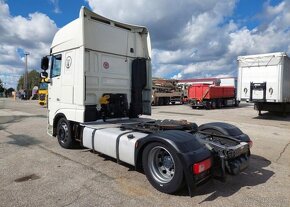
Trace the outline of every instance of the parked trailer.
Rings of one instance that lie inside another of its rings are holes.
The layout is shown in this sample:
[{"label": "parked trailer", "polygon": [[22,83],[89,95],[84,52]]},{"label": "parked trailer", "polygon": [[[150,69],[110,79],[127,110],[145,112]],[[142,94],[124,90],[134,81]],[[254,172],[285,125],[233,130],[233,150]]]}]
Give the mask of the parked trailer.
[{"label": "parked trailer", "polygon": [[239,68],[238,69],[238,84],[237,99],[241,101],[253,102],[255,106],[255,109],[259,111],[259,115],[261,115],[261,111],[280,112],[286,113],[290,111],[290,59],[286,53],[281,52],[277,53],[272,53],[255,55],[243,56],[239,56],[238,59]]},{"label": "parked trailer", "polygon": [[[60,145],[64,148],[71,148],[78,144],[116,159],[118,163],[127,163],[133,166],[138,170],[143,170],[147,178],[153,187],[164,193],[174,193],[186,184],[190,195],[193,195],[195,187],[214,177],[224,179],[227,173],[235,175],[247,167],[249,163],[251,142],[250,138],[235,126],[219,122],[204,124],[198,127],[195,123],[185,121],[167,120],[155,120],[139,118],[141,114],[151,114],[151,53],[149,33],[145,27],[129,25],[114,21],[96,14],[83,7],[80,11],[79,18],[60,29],[55,35],[50,51],[50,55],[42,59],[41,68],[50,72],[48,115],[48,133],[57,138]],[[48,72],[42,72],[43,76],[47,76]]]},{"label": "parked trailer", "polygon": [[153,79],[152,90],[152,105],[166,105],[178,103],[183,104],[183,93],[181,89],[177,86],[177,82],[176,80],[158,79]]},{"label": "parked trailer", "polygon": [[158,91],[158,90],[156,86],[153,88],[152,95],[152,105],[169,105],[170,103],[173,104],[178,103],[176,102],[183,104],[183,96],[182,92],[162,92]]},{"label": "parked trailer", "polygon": [[189,103],[192,108],[201,108],[212,109],[219,108],[227,106],[234,106],[238,104],[236,100],[235,93],[235,87],[233,86],[219,86],[208,84],[194,84],[188,87],[188,97]]}]

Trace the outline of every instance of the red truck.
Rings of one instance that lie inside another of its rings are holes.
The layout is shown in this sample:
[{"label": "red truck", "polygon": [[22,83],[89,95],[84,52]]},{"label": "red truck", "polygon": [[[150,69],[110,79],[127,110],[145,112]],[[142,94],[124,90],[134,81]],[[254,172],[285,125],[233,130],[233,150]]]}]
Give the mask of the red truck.
[{"label": "red truck", "polygon": [[233,86],[219,86],[208,84],[194,84],[188,87],[188,101],[189,105],[193,108],[202,108],[211,109],[220,108],[226,106],[237,106],[238,104],[236,97],[235,87]]}]

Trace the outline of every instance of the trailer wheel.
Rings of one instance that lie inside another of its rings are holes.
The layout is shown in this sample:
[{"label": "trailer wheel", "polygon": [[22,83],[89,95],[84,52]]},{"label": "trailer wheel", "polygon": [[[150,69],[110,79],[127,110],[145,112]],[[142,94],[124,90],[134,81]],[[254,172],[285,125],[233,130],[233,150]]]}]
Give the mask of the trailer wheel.
[{"label": "trailer wheel", "polygon": [[216,100],[212,100],[211,104],[211,108],[214,109],[216,109],[217,105]]},{"label": "trailer wheel", "polygon": [[216,108],[220,109],[222,107],[222,103],[220,99],[217,99],[216,102]]},{"label": "trailer wheel", "polygon": [[162,98],[158,98],[157,105],[159,106],[163,105],[163,99]]},{"label": "trailer wheel", "polygon": [[66,118],[60,118],[57,125],[57,138],[59,143],[61,147],[68,149],[73,148],[75,144],[75,142],[71,135],[71,128],[69,123]]},{"label": "trailer wheel", "polygon": [[144,171],[147,178],[153,187],[162,192],[167,193],[173,193],[177,191],[182,187],[184,182],[183,167],[179,159],[178,158],[176,152],[172,148],[160,143],[154,142],[156,143],[152,143],[145,147],[142,157],[142,162]]}]

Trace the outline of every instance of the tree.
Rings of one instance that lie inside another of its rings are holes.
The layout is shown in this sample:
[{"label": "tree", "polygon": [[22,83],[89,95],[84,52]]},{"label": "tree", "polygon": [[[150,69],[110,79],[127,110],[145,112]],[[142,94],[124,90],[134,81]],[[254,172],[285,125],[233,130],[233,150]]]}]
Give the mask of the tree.
[{"label": "tree", "polygon": [[[40,73],[35,70],[33,70],[28,73],[28,90],[30,91],[32,90],[34,86],[39,86],[40,74]],[[23,75],[19,78],[17,88],[18,90],[23,89],[25,88],[24,83],[24,77]]]},{"label": "tree", "polygon": [[28,89],[31,90],[32,90],[34,86],[39,86],[40,78],[40,73],[35,70],[33,70],[29,72],[28,77]]},{"label": "tree", "polygon": [[7,93],[11,95],[14,90],[15,92],[14,88],[11,87],[7,89]]},{"label": "tree", "polygon": [[0,78],[0,93],[4,92],[4,88],[2,80]]},{"label": "tree", "polygon": [[17,90],[24,89],[24,76],[22,75],[19,79],[18,81]]}]

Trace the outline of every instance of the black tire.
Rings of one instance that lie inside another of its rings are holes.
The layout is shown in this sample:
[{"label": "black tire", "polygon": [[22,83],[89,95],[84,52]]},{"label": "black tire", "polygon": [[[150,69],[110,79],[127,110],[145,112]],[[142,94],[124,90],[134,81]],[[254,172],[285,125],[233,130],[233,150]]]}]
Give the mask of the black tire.
[{"label": "black tire", "polygon": [[157,105],[159,106],[163,105],[163,99],[162,98],[158,98],[158,102]]},{"label": "black tire", "polygon": [[207,110],[210,110],[212,108],[211,103],[212,102],[206,101],[204,108]]},{"label": "black tire", "polygon": [[217,102],[216,105],[217,110],[218,109],[222,108],[222,104],[220,99],[219,99],[215,102]]},{"label": "black tire", "polygon": [[166,104],[164,105],[169,105],[170,103],[170,98],[167,98],[166,100]]},{"label": "black tire", "polygon": [[235,107],[239,107],[240,102],[239,101],[235,99],[235,104],[234,105]]},{"label": "black tire", "polygon": [[184,185],[184,180],[183,167],[175,151],[172,147],[169,147],[161,143],[155,142],[146,146],[143,152],[142,159],[142,163],[145,174],[147,178],[153,187],[162,192],[170,194],[174,193],[181,189]]},{"label": "black tire", "polygon": [[217,105],[216,100],[212,100],[211,105],[211,109],[216,109],[217,107]]},{"label": "black tire", "polygon": [[74,148],[75,144],[75,140],[72,138],[71,133],[71,127],[69,121],[65,118],[60,118],[60,119],[57,124],[57,138],[59,143],[61,147],[68,149]]}]

